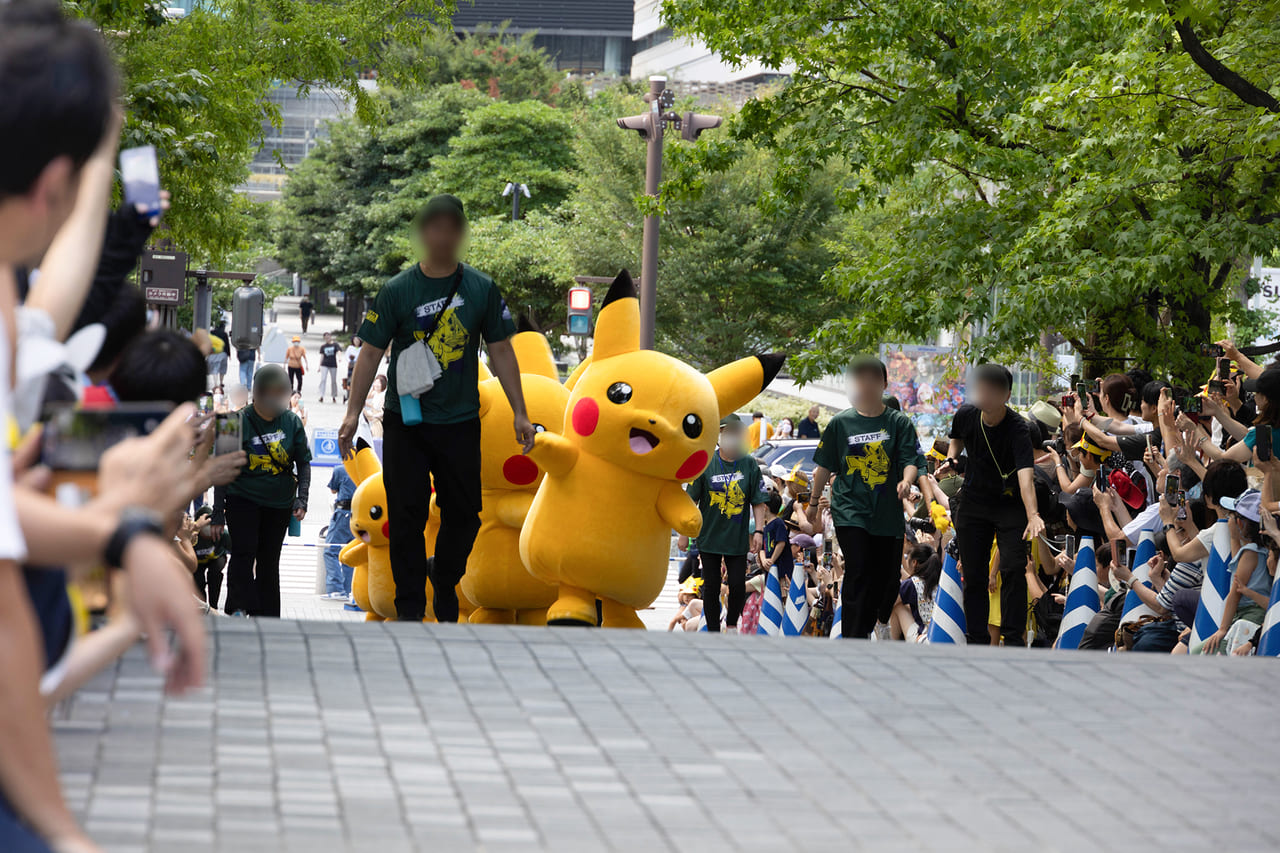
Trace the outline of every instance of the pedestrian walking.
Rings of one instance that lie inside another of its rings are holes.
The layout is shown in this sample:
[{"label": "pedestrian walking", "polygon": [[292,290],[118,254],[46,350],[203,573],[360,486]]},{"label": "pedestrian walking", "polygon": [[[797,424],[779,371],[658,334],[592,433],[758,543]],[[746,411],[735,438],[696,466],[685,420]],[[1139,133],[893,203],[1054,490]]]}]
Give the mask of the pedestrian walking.
[{"label": "pedestrian walking", "polygon": [[256,364],[257,348],[237,348],[237,358],[239,366],[239,376],[240,384],[246,391],[252,388]]},{"label": "pedestrian walking", "polygon": [[337,402],[337,376],[339,345],[335,343],[331,332],[325,332],[324,341],[320,348],[321,360],[319,389],[320,387],[320,402],[324,402],[326,379],[330,389],[330,396],[333,402]]},{"label": "pedestrian walking", "polygon": [[301,337],[294,335],[291,340],[291,344],[286,351],[286,364],[291,389],[300,394],[303,390],[303,378],[307,365],[307,352],[301,341]]},{"label": "pedestrian walking", "polygon": [[304,334],[307,332],[314,309],[314,305],[308,297],[304,296],[299,304],[299,311],[302,330]]}]

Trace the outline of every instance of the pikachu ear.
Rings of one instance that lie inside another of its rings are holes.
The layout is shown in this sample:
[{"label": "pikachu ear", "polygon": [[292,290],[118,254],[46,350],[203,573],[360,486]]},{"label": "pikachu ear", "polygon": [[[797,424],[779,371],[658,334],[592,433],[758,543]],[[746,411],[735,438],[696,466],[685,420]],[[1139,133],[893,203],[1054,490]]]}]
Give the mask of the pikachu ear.
[{"label": "pikachu ear", "polygon": [[772,380],[780,370],[785,359],[785,354],[775,353],[763,355],[747,357],[715,369],[707,375],[717,395],[721,416],[734,412],[755,398]]},{"label": "pikachu ear", "polygon": [[546,337],[538,331],[530,330],[519,332],[510,339],[521,373],[540,375],[558,381],[559,377],[550,345]]},{"label": "pikachu ear", "polygon": [[356,442],[355,451],[351,457],[343,462],[345,468],[348,474],[357,485],[381,471],[381,464],[372,446],[364,438],[358,438]]},{"label": "pikachu ear", "polygon": [[635,286],[628,271],[623,269],[613,281],[597,318],[593,354],[597,361],[618,355],[639,350],[640,319],[639,303]]},{"label": "pikachu ear", "polygon": [[582,375],[589,366],[592,360],[592,355],[589,355],[580,362],[574,369],[567,378],[565,382],[565,388],[572,392],[577,383]]},{"label": "pikachu ear", "polygon": [[490,381],[482,381],[478,383],[479,401],[479,414],[481,418],[487,413],[491,406],[493,401],[493,395],[499,390],[495,387],[498,383]]}]

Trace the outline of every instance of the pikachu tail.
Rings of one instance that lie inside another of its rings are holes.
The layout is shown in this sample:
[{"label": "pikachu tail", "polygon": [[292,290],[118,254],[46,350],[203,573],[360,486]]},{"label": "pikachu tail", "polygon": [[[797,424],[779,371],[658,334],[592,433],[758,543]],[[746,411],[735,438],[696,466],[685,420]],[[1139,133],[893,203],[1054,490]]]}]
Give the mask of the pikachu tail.
[{"label": "pikachu tail", "polygon": [[732,412],[748,403],[764,390],[780,371],[786,357],[782,352],[769,354],[746,357],[711,371],[707,376],[716,392],[722,416]]}]

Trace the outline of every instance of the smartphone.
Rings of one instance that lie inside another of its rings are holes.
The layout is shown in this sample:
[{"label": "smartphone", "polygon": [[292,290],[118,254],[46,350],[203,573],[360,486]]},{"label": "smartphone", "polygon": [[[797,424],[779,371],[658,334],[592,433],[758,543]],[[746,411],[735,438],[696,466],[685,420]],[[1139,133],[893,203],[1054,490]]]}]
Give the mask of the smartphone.
[{"label": "smartphone", "polygon": [[1070,385],[1074,387],[1080,385],[1081,378],[1079,374],[1070,374]]},{"label": "smartphone", "polygon": [[1149,432],[1144,434],[1146,449],[1148,452],[1152,450],[1151,433]]},{"label": "smartphone", "polygon": [[1082,405],[1087,405],[1086,400],[1089,393],[1089,389],[1086,383],[1080,382],[1075,384],[1076,393],[1076,398],[1081,401]]},{"label": "smartphone", "polygon": [[59,501],[71,506],[80,506],[96,494],[98,467],[102,454],[112,446],[127,439],[150,434],[174,408],[168,401],[123,403],[109,409],[82,409],[66,402],[47,406],[44,413],[45,424],[41,436],[41,463],[52,470],[51,492]]},{"label": "smartphone", "polygon": [[206,394],[199,397],[197,401],[197,410],[199,415],[207,415],[213,413],[215,405],[214,396]]},{"label": "smartphone", "polygon": [[235,452],[242,449],[242,418],[240,412],[231,412],[229,413],[219,413],[215,415],[214,455],[222,455]]},{"label": "smartphone", "polygon": [[1069,394],[1061,396],[1061,408],[1064,410],[1072,408],[1074,405],[1075,397]]},{"label": "smartphone", "polygon": [[830,537],[824,537],[823,550],[823,567],[830,568],[833,564],[833,549],[832,542]]},{"label": "smartphone", "polygon": [[1259,461],[1269,461],[1273,455],[1273,429],[1266,425],[1259,427],[1255,427],[1255,452],[1256,456]]},{"label": "smartphone", "polygon": [[1225,394],[1225,384],[1219,379],[1211,379],[1207,384],[1208,393],[1221,395]]},{"label": "smartphone", "polygon": [[1177,497],[1180,490],[1180,479],[1178,475],[1171,473],[1166,476],[1164,494],[1166,502],[1171,506],[1178,506],[1178,501]]},{"label": "smartphone", "polygon": [[1136,548],[1129,547],[1125,556],[1125,561],[1124,565],[1132,571],[1135,567],[1136,552]]},{"label": "smartphone", "polygon": [[1231,371],[1231,360],[1227,358],[1223,357],[1218,359],[1217,365],[1218,371],[1219,380],[1226,381],[1230,379]]},{"label": "smartphone", "polygon": [[125,201],[145,216],[156,216],[161,212],[160,181],[155,147],[148,145],[122,150],[119,155],[120,170],[124,187]]},{"label": "smartphone", "polygon": [[1184,413],[1189,416],[1194,415],[1199,415],[1202,411],[1202,398],[1196,395],[1191,395],[1184,398],[1182,409]]},{"label": "smartphone", "polygon": [[1109,484],[1108,478],[1104,471],[1100,469],[1097,473],[1094,479],[1094,487],[1099,491],[1104,492],[1108,490]]},{"label": "smartphone", "polygon": [[1068,557],[1073,558],[1076,556],[1077,546],[1076,536],[1068,535],[1065,538],[1065,543],[1064,548]]},{"label": "smartphone", "polygon": [[1222,358],[1225,354],[1225,350],[1221,345],[1214,343],[1203,343],[1199,345],[1199,351],[1202,356],[1207,356],[1217,358]]}]

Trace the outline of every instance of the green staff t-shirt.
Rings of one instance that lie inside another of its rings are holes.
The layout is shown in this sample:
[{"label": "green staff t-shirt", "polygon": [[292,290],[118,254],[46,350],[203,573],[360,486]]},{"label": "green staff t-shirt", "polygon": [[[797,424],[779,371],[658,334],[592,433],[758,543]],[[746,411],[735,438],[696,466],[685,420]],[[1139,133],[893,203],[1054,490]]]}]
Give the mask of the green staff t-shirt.
[{"label": "green staff t-shirt", "polygon": [[506,340],[515,333],[515,323],[493,279],[468,265],[461,263],[462,279],[456,296],[449,305],[445,305],[455,277],[428,278],[416,263],[389,280],[378,293],[357,334],[364,341],[381,350],[391,346],[385,409],[399,414],[400,404],[396,381],[398,356],[404,349],[425,337],[437,314],[443,313],[428,343],[443,372],[431,390],[419,398],[424,422],[436,424],[460,423],[477,417],[479,412],[478,377],[478,347],[481,336],[486,343]]},{"label": "green staff t-shirt", "polygon": [[913,423],[905,413],[888,408],[879,416],[870,419],[851,407],[837,415],[825,428],[814,458],[816,464],[832,472],[831,509],[835,526],[861,527],[873,535],[902,536],[905,528],[903,509],[896,490],[905,468],[912,464],[921,469],[925,464]]},{"label": "green staff t-shirt", "polygon": [[749,524],[752,514],[749,507],[765,503],[767,496],[757,461],[752,456],[745,456],[732,462],[723,461],[718,450],[712,456],[710,463],[704,472],[688,486],[687,494],[699,507],[704,522],[696,541],[701,552],[724,555],[746,555],[750,549]]},{"label": "green staff t-shirt", "polygon": [[198,535],[194,548],[198,565],[208,565],[230,553],[231,541],[229,530],[225,526],[219,539],[208,538],[202,534]]},{"label": "green staff t-shirt", "polygon": [[263,507],[278,508],[292,508],[296,494],[296,481],[293,464],[310,464],[311,456],[304,427],[299,417],[291,411],[286,411],[274,420],[263,420],[251,406],[241,409],[242,423],[242,446],[248,455],[248,464],[227,488],[227,494],[243,497]]}]

